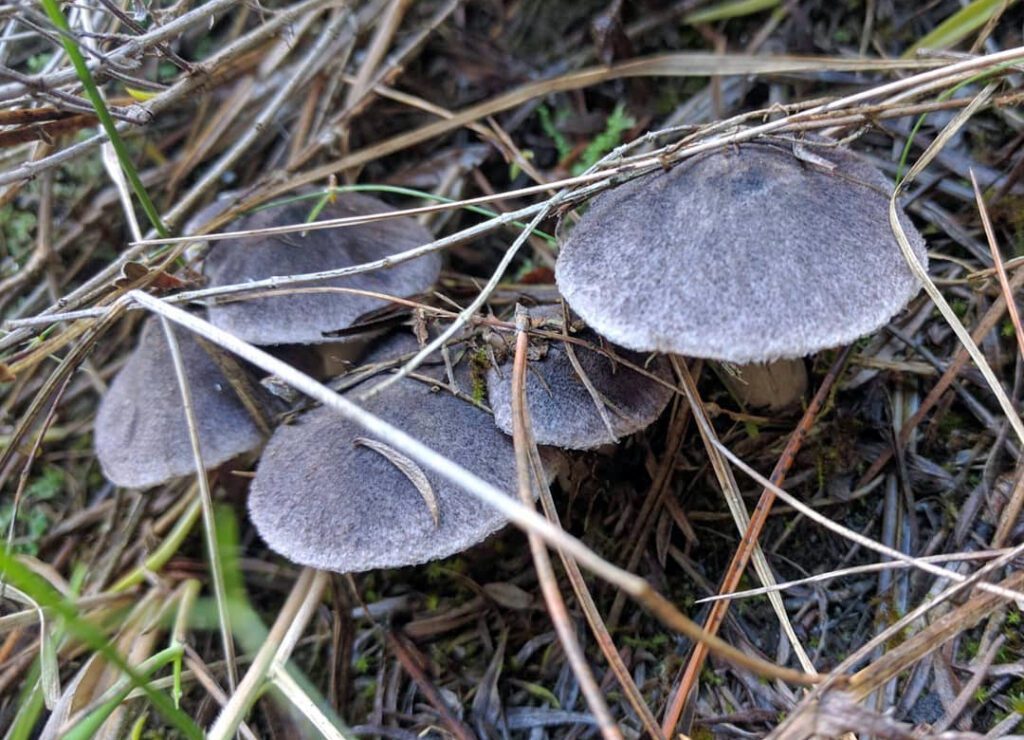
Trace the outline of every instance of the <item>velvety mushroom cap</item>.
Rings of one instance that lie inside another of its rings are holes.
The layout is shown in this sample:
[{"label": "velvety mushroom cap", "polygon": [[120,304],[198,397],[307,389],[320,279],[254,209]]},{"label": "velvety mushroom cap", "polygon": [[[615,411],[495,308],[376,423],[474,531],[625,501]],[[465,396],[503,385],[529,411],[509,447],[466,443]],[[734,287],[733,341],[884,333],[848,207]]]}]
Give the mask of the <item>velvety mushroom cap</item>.
[{"label": "velvety mushroom cap", "polygon": [[[605,408],[616,438],[611,439],[593,398],[581,379],[567,354],[565,343],[553,340],[546,343],[546,350],[540,358],[529,362],[525,383],[530,418],[537,443],[568,449],[591,449],[644,429],[656,420],[671,399],[672,390],[600,353],[573,345],[575,356],[594,389],[606,400]],[[499,367],[490,369],[487,378],[489,398],[497,426],[508,435],[512,433],[511,393],[512,356]],[[609,347],[618,357],[644,368],[671,383],[671,374],[668,362],[664,357],[656,357],[649,364],[645,355],[615,347]],[[543,306],[530,311],[532,318],[562,319],[561,308],[554,306]],[[599,347],[602,340],[592,331],[585,330],[574,335]]]},{"label": "velvety mushroom cap", "polygon": [[[250,515],[258,531],[271,548],[296,563],[339,572],[353,572],[418,564],[452,555],[478,543],[506,524],[505,517],[441,477],[414,465],[414,473],[424,474],[433,494],[427,497],[394,460],[359,441],[372,438],[361,428],[323,406],[275,431],[262,457],[249,496]],[[487,413],[443,390],[435,390],[428,384],[405,378],[362,404],[368,411],[388,421],[514,497],[516,473],[512,441],[496,428]],[[429,499],[435,502],[439,523],[435,523]]]},{"label": "velvety mushroom cap", "polygon": [[[567,302],[594,330],[616,343],[635,350],[658,351],[744,363],[801,356],[852,341],[881,327],[915,295],[920,286],[907,266],[889,226],[888,205],[891,184],[878,170],[848,150],[808,145],[814,163],[795,157],[791,146],[762,143],[742,144],[691,158],[669,170],[633,180],[596,198],[563,245],[556,264],[556,281]],[[905,215],[900,219],[917,256],[926,263],[924,241]]]},{"label": "velvety mushroom cap", "polygon": [[[149,487],[195,472],[195,466],[183,403],[170,352],[163,329],[155,319],[144,326],[139,343],[101,401],[94,426],[94,444],[104,475],[116,485],[135,488]],[[180,328],[175,330],[190,386],[204,465],[214,467],[238,455],[258,448],[263,440],[258,428],[216,363],[188,331]]]},{"label": "velvety mushroom cap", "polygon": [[[264,237],[241,238],[214,243],[205,263],[211,286],[244,283],[248,281],[330,270],[370,262],[431,242],[432,234],[411,218],[395,218],[360,225]],[[359,316],[383,305],[380,299],[338,292],[296,293],[216,305],[210,309],[210,322],[254,344],[309,344],[338,341],[323,333],[351,326]],[[307,287],[346,287],[402,297],[424,292],[438,279],[442,258],[435,252],[389,268],[316,283]],[[305,222],[314,202],[306,200],[257,211],[232,224],[230,230],[245,230]],[[378,199],[353,193],[339,195],[336,203],[327,205],[317,217],[322,220],[394,211]]]}]

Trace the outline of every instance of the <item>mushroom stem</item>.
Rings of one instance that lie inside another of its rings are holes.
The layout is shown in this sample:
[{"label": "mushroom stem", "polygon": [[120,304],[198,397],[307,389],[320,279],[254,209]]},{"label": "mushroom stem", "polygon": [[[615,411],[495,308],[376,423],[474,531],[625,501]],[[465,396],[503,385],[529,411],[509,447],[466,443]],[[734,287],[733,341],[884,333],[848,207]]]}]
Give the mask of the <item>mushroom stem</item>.
[{"label": "mushroom stem", "polygon": [[796,405],[804,398],[808,388],[808,378],[805,364],[802,358],[782,359],[766,363],[753,363],[742,365],[721,366],[719,373],[730,393],[745,407],[762,408],[775,411]]}]

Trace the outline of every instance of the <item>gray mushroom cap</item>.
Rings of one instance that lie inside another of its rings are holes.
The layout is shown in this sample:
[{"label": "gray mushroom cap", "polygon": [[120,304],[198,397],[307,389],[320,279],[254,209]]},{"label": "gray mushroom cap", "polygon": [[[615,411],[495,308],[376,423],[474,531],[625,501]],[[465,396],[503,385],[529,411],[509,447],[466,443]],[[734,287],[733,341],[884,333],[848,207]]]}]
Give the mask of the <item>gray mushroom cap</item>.
[{"label": "gray mushroom cap", "polygon": [[[94,425],[94,445],[104,475],[116,485],[135,488],[149,487],[195,472],[195,466],[184,408],[169,348],[162,328],[156,320],[149,320],[144,327],[138,344],[102,399]],[[212,468],[238,455],[257,449],[263,441],[260,431],[217,364],[188,331],[178,328],[175,332],[189,381],[203,460],[206,467]]]},{"label": "gray mushroom cap", "polygon": [[[386,455],[360,441],[373,437],[329,408],[321,407],[301,417],[296,423],[278,428],[265,449],[250,490],[249,511],[258,532],[272,549],[296,563],[339,572],[353,572],[418,564],[450,556],[479,542],[508,523],[502,515],[452,483],[413,464],[428,480],[439,522],[421,488]],[[360,405],[370,412],[391,423],[515,497],[516,473],[512,441],[496,428],[486,412],[446,391],[407,377]],[[408,344],[398,340],[400,355]]]},{"label": "gray mushroom cap", "polygon": [[[878,170],[845,148],[813,147],[814,163],[796,158],[790,145],[747,143],[687,159],[669,171],[641,177],[596,198],[563,245],[556,264],[556,281],[567,302],[593,329],[617,344],[640,351],[658,351],[745,363],[801,356],[852,341],[881,327],[915,295],[920,286],[906,264],[888,222],[888,203],[891,185]],[[926,263],[925,242],[903,214],[900,221],[918,258]]]},{"label": "gray mushroom cap", "polygon": [[[433,235],[412,218],[403,217],[332,229],[272,236],[234,239],[215,243],[206,260],[206,272],[214,286],[336,269],[369,262],[431,242]],[[254,344],[312,344],[337,341],[323,333],[351,326],[359,316],[382,306],[380,299],[339,292],[301,292],[221,304],[210,307],[210,322]],[[341,287],[365,290],[402,297],[427,290],[439,277],[442,257],[434,252],[392,267],[297,287]],[[306,221],[313,201],[302,201],[257,211],[232,224],[231,229],[257,229]],[[321,220],[382,213],[394,210],[378,199],[348,192],[322,210],[317,219]]]},{"label": "gray mushroom cap", "polygon": [[[430,505],[407,474],[380,452],[356,441],[366,436],[361,428],[323,407],[276,431],[263,454],[250,490],[249,505],[251,518],[262,537],[272,549],[296,563],[339,572],[353,572],[418,564],[452,555],[481,541],[507,523],[503,516],[456,486],[430,472],[425,473],[435,497],[439,524],[435,524]],[[495,428],[486,413],[444,391],[434,392],[427,384],[404,378],[364,405],[366,409],[418,438],[427,440],[437,451],[511,494],[515,492],[516,474],[511,440]]]},{"label": "gray mushroom cap", "polygon": [[[545,355],[529,362],[525,383],[528,408],[534,434],[538,444],[581,450],[591,449],[644,429],[656,420],[671,399],[672,390],[598,352],[573,345],[577,361],[593,387],[606,401],[605,408],[616,438],[612,440],[593,398],[581,379],[567,354],[565,343],[554,340],[547,343]],[[511,395],[511,356],[499,368],[489,368],[487,379],[489,398],[497,426],[508,435],[512,433]],[[609,347],[622,359],[648,370],[667,382],[672,382],[667,358],[657,356],[648,364],[645,355],[620,348]],[[543,306],[530,311],[531,317],[561,320],[561,309],[555,306]],[[593,331],[585,330],[575,335],[598,346],[601,340]]]}]

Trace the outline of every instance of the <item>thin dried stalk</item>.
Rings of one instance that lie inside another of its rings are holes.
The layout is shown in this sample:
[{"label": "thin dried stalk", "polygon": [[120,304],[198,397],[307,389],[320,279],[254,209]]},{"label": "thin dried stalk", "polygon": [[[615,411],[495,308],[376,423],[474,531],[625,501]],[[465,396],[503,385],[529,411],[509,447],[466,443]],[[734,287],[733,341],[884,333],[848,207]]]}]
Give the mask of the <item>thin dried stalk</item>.
[{"label": "thin dried stalk", "polygon": [[254,657],[252,664],[207,734],[208,740],[229,740],[257,698],[279,660],[286,660],[307,625],[320,601],[327,579],[325,572],[305,568],[301,572],[266,639]]},{"label": "thin dried stalk", "polygon": [[997,83],[990,83],[961,111],[949,122],[910,169],[906,176],[894,190],[890,198],[889,209],[890,226],[908,265],[972,359],[995,396],[1018,440],[1024,443],[1024,424],[984,356],[916,256],[899,219],[900,209],[897,200],[907,184],[915,179],[941,150],[945,144],[988,100],[995,89]]},{"label": "thin dried stalk", "polygon": [[[829,519],[770,481],[744,462],[722,443],[716,441],[712,442],[730,462],[760,485],[771,490],[777,497],[782,499],[801,514],[841,536],[853,542],[887,557],[903,562],[913,567],[933,575],[960,583],[968,582],[969,578],[957,572],[936,566],[924,560],[910,556],[881,544],[863,535]],[[1024,592],[1010,590],[985,582],[977,583],[977,588],[1002,598],[1014,601],[1024,599]],[[1001,558],[992,562],[999,562]]]},{"label": "thin dried stalk", "polygon": [[[992,593],[975,593],[966,603],[942,616],[923,630],[893,649],[872,664],[850,677],[848,690],[858,699],[865,697],[931,652],[939,648],[955,636],[974,627],[1001,605],[1000,596]],[[1014,591],[1024,587],[1024,572],[1016,572],[1003,580],[998,584],[1004,591]]]},{"label": "thin dried stalk", "polygon": [[1015,335],[1020,353],[1024,358],[1024,333],[1016,303],[1006,272],[999,247],[997,243],[991,221],[979,186],[973,168],[970,172],[971,181],[983,227],[992,257],[995,271],[997,275],[1003,295],[1007,302],[1008,313],[1015,330]]},{"label": "thin dried stalk", "polygon": [[[741,496],[727,497],[738,523],[746,528],[724,578],[719,592],[727,594],[735,590],[752,556],[759,576],[767,587],[773,584],[774,580],[758,541],[775,499],[774,493],[766,488],[762,493],[752,517],[748,519]],[[792,465],[801,446],[849,356],[851,348],[847,347],[839,354],[791,436],[771,476],[772,483],[781,484]],[[737,488],[730,472],[718,454],[715,446],[720,445],[700,403],[695,384],[684,364],[673,358],[674,367],[683,381],[683,388],[723,491]],[[697,643],[669,703],[662,726],[666,735],[671,735],[678,724],[708,653],[702,644]],[[797,638],[778,594],[769,591],[769,598],[785,633],[805,670],[813,672],[813,666]],[[730,601],[725,599],[715,603],[704,625],[706,631],[716,634],[724,620]]]},{"label": "thin dried stalk", "polygon": [[362,394],[360,398],[364,401],[381,393],[388,387],[417,369],[420,364],[437,351],[466,325],[484,305],[498,285],[515,256],[531,234],[550,211],[559,205],[561,197],[555,196],[546,202],[508,248],[488,281],[464,310],[435,338],[429,342],[410,360],[401,367],[399,371]]},{"label": "thin dried stalk", "polygon": [[[733,600],[763,595],[773,591],[781,591],[805,585],[825,582],[837,578],[868,573],[874,573],[884,570],[899,570],[911,567],[908,563],[898,562],[880,562],[866,565],[844,568],[767,586],[697,599],[695,603],[700,604],[726,599]],[[943,554],[919,557],[918,561],[934,563],[967,562],[977,560],[986,560],[1006,554],[1009,549],[999,549],[970,552]]]},{"label": "thin dried stalk", "polygon": [[[621,740],[623,736],[615,723],[574,632],[544,541],[535,534],[528,532],[528,540],[538,578],[554,627],[588,705],[597,720],[602,736],[610,740]],[[531,443],[531,427],[525,393],[525,381],[527,370],[527,353],[529,337],[526,331],[529,321],[528,315],[521,307],[517,307],[517,334],[511,380],[511,400],[514,444],[519,498],[524,507],[533,508],[534,473],[531,461],[531,449],[535,448],[535,443]]]},{"label": "thin dried stalk", "polygon": [[[946,368],[939,380],[926,396],[913,416],[904,423],[897,440],[898,446],[906,446],[913,431],[936,405],[965,366],[970,356],[966,348],[962,346]],[[1004,297],[1000,296],[986,312],[971,333],[972,338],[975,343],[982,341],[983,337],[994,328],[1008,307]],[[894,453],[893,447],[887,447],[860,478],[856,487],[861,488],[874,479],[891,459]],[[1020,289],[1024,284],[1024,270],[1015,273],[1010,282],[1011,293]]]},{"label": "thin dried stalk", "polygon": [[229,691],[234,691],[238,681],[236,657],[229,610],[217,536],[212,496],[202,454],[190,384],[178,342],[171,324],[166,318],[161,316],[160,320],[167,342],[180,392],[194,460],[202,510],[203,521],[220,631],[226,664]]}]

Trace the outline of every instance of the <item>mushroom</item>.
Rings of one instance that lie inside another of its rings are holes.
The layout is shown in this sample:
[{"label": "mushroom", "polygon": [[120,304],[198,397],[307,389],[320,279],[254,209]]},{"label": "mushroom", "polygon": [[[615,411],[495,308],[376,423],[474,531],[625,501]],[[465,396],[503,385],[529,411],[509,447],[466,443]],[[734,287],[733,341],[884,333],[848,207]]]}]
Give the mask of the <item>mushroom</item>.
[{"label": "mushroom", "polygon": [[[212,287],[268,278],[323,271],[372,262],[432,241],[432,235],[412,218],[401,217],[332,229],[216,242],[206,259],[206,271]],[[380,306],[380,299],[348,293],[315,290],[303,292],[301,286],[292,293],[216,304],[210,308],[210,322],[245,340],[260,345],[329,343],[338,341],[324,333],[350,327],[360,315]],[[333,287],[353,288],[401,297],[426,291],[439,277],[441,258],[438,253],[430,253],[388,268],[320,282],[314,288]],[[260,229],[286,224],[302,224],[312,208],[307,200],[259,210],[235,222],[231,227],[240,230]],[[345,193],[322,209],[321,220],[383,213],[394,210],[378,199],[354,193]]]},{"label": "mushroom", "polygon": [[[144,326],[137,346],[115,378],[100,404],[94,426],[94,445],[104,475],[116,485],[134,488],[150,487],[195,472],[195,464],[180,389],[166,338],[158,320],[149,319]],[[216,362],[189,332],[177,331],[176,335],[189,383],[204,465],[213,468],[237,456],[257,449],[264,442],[262,434],[250,411],[242,401]],[[254,395],[248,400],[252,403],[262,403],[263,397]]]},{"label": "mushroom", "polygon": [[[667,171],[641,177],[596,198],[563,245],[556,264],[556,282],[569,305],[598,333],[627,348],[708,358],[742,365],[803,356],[849,342],[886,324],[920,289],[904,259],[887,221],[890,184],[879,171],[846,149],[809,139],[803,149],[815,148],[798,159],[791,145],[762,140],[692,157]],[[903,213],[900,221],[919,260],[927,262],[924,241]]]},{"label": "mushroom", "polygon": [[[296,563],[339,572],[353,572],[418,564],[450,556],[478,543],[507,523],[505,517],[448,481],[427,471],[323,406],[276,430],[266,447],[252,483],[249,498],[250,517],[270,548]],[[417,438],[428,440],[435,450],[514,496],[516,471],[512,441],[495,427],[486,411],[438,386],[446,370],[435,363],[422,371],[439,380],[438,385],[406,377],[363,403],[365,409]],[[406,333],[370,353],[378,361],[401,355],[416,344]],[[469,374],[464,365],[458,366],[455,374]]]},{"label": "mushroom", "polygon": [[[641,431],[656,420],[672,397],[671,373],[667,359],[657,356],[649,365],[649,371],[666,382],[662,384],[597,351],[574,346],[573,351],[581,369],[598,397],[592,395],[568,355],[566,342],[552,341],[534,347],[534,357],[530,357],[525,390],[536,443],[568,449],[585,450],[616,442],[621,437]],[[490,367],[487,378],[489,398],[498,427],[507,434],[512,433],[510,356],[499,367]],[[562,316],[561,306],[548,305],[531,309],[531,317],[561,326]],[[648,367],[645,356],[639,353],[612,347],[619,357],[639,367]],[[597,345],[601,340],[592,330],[584,329],[575,336]],[[603,403],[611,431],[602,418],[598,403]]]}]

